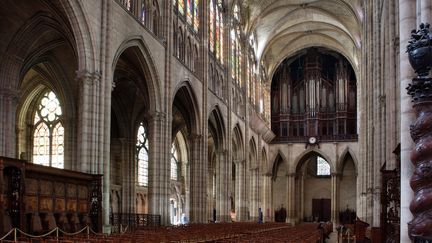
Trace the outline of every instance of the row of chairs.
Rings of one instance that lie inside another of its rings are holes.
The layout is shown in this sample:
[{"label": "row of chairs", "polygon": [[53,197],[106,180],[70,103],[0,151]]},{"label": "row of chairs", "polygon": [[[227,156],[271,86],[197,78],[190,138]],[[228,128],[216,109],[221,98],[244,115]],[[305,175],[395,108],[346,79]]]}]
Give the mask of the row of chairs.
[{"label": "row of chairs", "polygon": [[[239,223],[194,224],[175,226],[161,227],[143,228],[122,234],[113,234],[109,236],[101,234],[97,235],[90,235],[84,234],[55,238],[51,237],[42,239],[38,238],[19,238],[19,243],[118,243],[153,242],[261,242],[271,242],[275,243],[280,242],[313,243],[321,242],[322,238],[322,231],[317,228],[318,224],[309,224],[294,226],[283,223],[266,223],[262,224],[254,223],[243,222]],[[10,243],[14,241],[2,241],[5,243]]]}]

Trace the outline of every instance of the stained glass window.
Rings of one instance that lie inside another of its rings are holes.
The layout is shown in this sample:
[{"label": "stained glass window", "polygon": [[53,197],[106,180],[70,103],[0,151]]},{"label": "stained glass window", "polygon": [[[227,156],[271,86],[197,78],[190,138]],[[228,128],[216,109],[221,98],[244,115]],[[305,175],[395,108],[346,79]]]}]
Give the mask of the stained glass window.
[{"label": "stained glass window", "polygon": [[177,180],[177,172],[178,158],[177,149],[175,143],[175,141],[172,145],[171,150],[171,163],[170,176],[171,180]]},{"label": "stained glass window", "polygon": [[184,1],[185,0],[178,0],[178,10],[180,14],[184,15],[185,8]]},{"label": "stained glass window", "polygon": [[215,25],[214,27],[215,21],[215,15],[214,4],[213,0],[210,0],[210,12],[209,17],[210,15],[209,24],[209,48],[211,52],[214,52],[215,34]]},{"label": "stained glass window", "polygon": [[187,22],[189,25],[192,25],[192,17],[194,16],[192,16],[194,12],[194,8],[193,10],[194,5],[192,4],[192,0],[186,0],[187,2],[187,12],[186,16]]},{"label": "stained glass window", "polygon": [[317,158],[317,176],[329,176],[330,174],[330,166],[328,162],[323,158],[319,156]]},{"label": "stained glass window", "polygon": [[141,14],[140,18],[142,23],[145,23],[145,17],[146,11],[145,6],[146,8],[145,3],[145,1],[143,0],[141,4]]},{"label": "stained glass window", "polygon": [[136,145],[137,153],[137,164],[138,168],[137,177],[137,181],[138,185],[143,186],[147,186],[148,184],[148,160],[149,162],[148,153],[148,142],[146,130],[144,125],[141,121],[137,134],[137,141]]},{"label": "stained glass window", "polygon": [[209,48],[211,52],[215,54],[216,59],[223,63],[223,25],[224,27],[223,21],[222,0],[216,0],[216,3],[214,0],[210,0],[210,4],[209,25]]},{"label": "stained glass window", "polygon": [[198,0],[193,0],[194,2],[194,10],[193,17],[194,15],[194,19],[193,23],[194,21],[193,27],[195,31],[198,31],[199,25],[198,6],[199,8],[198,4]]},{"label": "stained glass window", "polygon": [[39,103],[37,111],[36,110],[34,118],[33,147],[33,163],[48,166],[59,168],[64,168],[64,128],[60,121],[62,115],[62,111],[60,103],[54,92],[48,90],[42,97]]}]

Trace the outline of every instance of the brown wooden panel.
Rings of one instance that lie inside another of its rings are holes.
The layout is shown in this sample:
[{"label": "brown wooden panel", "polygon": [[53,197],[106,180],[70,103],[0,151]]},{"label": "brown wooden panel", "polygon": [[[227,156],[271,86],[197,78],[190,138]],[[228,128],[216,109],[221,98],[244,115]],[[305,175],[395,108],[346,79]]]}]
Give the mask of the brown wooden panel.
[{"label": "brown wooden panel", "polygon": [[80,200],[79,203],[79,211],[82,213],[88,213],[88,202],[85,200]]},{"label": "brown wooden panel", "polygon": [[43,211],[52,212],[53,210],[53,199],[49,197],[40,197],[39,200],[39,211]]},{"label": "brown wooden panel", "polygon": [[78,195],[79,199],[84,199],[88,198],[88,191],[87,187],[83,186],[78,186]]},{"label": "brown wooden panel", "polygon": [[61,198],[56,198],[55,201],[55,211],[60,212],[64,212],[65,210],[65,199]]},{"label": "brown wooden panel", "polygon": [[66,189],[66,194],[67,198],[76,198],[77,196],[77,186],[73,184],[68,183]]},{"label": "brown wooden panel", "polygon": [[38,191],[38,181],[36,179],[26,178],[25,180],[26,190],[26,194],[36,194]]},{"label": "brown wooden panel", "polygon": [[77,210],[77,202],[78,201],[74,200],[69,199],[67,202],[67,211],[71,211],[76,212]]},{"label": "brown wooden panel", "polygon": [[28,213],[29,212],[37,211],[37,197],[35,196],[25,196],[24,202],[25,204],[25,209]]},{"label": "brown wooden panel", "polygon": [[54,186],[54,191],[56,196],[63,197],[65,196],[65,192],[64,183],[58,182],[56,182]]},{"label": "brown wooden panel", "polygon": [[39,184],[40,190],[40,194],[43,195],[52,195],[53,191],[53,186],[51,181],[44,180],[40,180]]}]

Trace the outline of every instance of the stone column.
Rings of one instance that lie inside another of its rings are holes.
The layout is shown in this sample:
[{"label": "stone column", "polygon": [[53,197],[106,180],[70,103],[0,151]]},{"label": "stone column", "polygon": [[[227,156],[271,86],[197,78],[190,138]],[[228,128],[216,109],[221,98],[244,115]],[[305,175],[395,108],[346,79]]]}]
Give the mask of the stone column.
[{"label": "stone column", "polygon": [[413,218],[409,208],[410,203],[413,197],[413,193],[409,186],[410,184],[409,180],[413,172],[413,167],[410,160],[410,154],[413,144],[408,128],[412,123],[414,119],[414,113],[411,107],[411,97],[407,94],[405,89],[411,81],[411,78],[415,76],[413,71],[410,66],[406,49],[410,35],[410,31],[415,28],[416,20],[416,6],[411,0],[399,0],[399,10],[400,54],[399,67],[400,65],[400,77],[401,81],[400,86],[400,127],[401,157],[401,192],[400,233],[400,242],[410,242],[408,232],[407,223]]},{"label": "stone column", "polygon": [[251,216],[250,220],[257,222],[258,220],[259,196],[258,197],[259,189],[259,185],[258,180],[259,175],[258,168],[256,168],[250,171],[250,172],[252,176],[252,181],[250,191],[251,189],[251,197],[250,218]]},{"label": "stone column", "polygon": [[18,91],[11,89],[6,89],[2,88],[0,91],[0,152],[0,156],[4,156],[13,158],[17,158],[16,151],[16,136],[15,132],[16,128],[16,116],[18,100]]},{"label": "stone column", "polygon": [[100,85],[101,87],[100,79],[101,77],[99,73],[86,70],[77,71],[76,79],[79,83],[78,121],[78,131],[79,131],[77,140],[78,156],[79,165],[75,166],[72,166],[83,172],[92,173],[103,172],[99,170],[99,166],[97,160],[99,149],[99,136],[101,131],[98,122],[100,122],[99,112],[100,106],[99,99],[101,94]]},{"label": "stone column", "polygon": [[272,193],[271,195],[272,188],[271,183],[271,174],[268,173],[261,175],[262,179],[262,191],[261,195],[263,198],[262,200],[263,202],[261,207],[263,212],[263,220],[264,222],[268,222],[272,221],[272,209],[271,204],[272,206],[271,198]]},{"label": "stone column", "polygon": [[165,113],[155,112],[150,115],[149,122],[149,172],[148,176],[149,180],[148,186],[149,206],[149,214],[156,214],[161,216],[161,224],[165,225],[169,224],[169,193],[170,171],[170,164],[168,148],[167,144],[169,144],[166,134],[164,131],[166,124],[166,117]]},{"label": "stone column", "polygon": [[331,176],[331,220],[335,225],[338,221],[338,215],[339,209],[338,211],[339,192],[339,174],[335,173],[332,173]]},{"label": "stone column", "polygon": [[[201,135],[191,135],[191,142],[192,146],[190,164],[190,189],[191,187],[190,196],[190,216],[191,222],[198,223],[202,223],[206,221],[205,212],[206,200],[205,196],[206,182],[207,163],[202,159],[201,152],[204,148],[202,147],[207,145],[204,142],[204,137]],[[223,156],[218,156],[222,158],[223,160]]]},{"label": "stone column", "polygon": [[236,216],[238,221],[243,221],[247,220],[247,215],[246,194],[246,162],[245,160],[241,160],[236,162],[236,212]]},{"label": "stone column", "polygon": [[122,204],[121,213],[136,213],[136,184],[137,166],[137,162],[134,156],[134,151],[136,147],[136,141],[130,139],[124,138],[120,138],[121,148],[121,164],[122,166],[121,171],[122,181],[121,179],[122,193]]},{"label": "stone column", "polygon": [[296,222],[295,197],[295,178],[296,174],[294,173],[288,173],[287,176],[287,204],[286,202],[287,208],[287,222],[293,224],[297,223]]},{"label": "stone column", "polygon": [[[231,178],[228,177],[227,168],[227,150],[221,150],[216,152],[216,217],[217,221],[224,222],[230,222],[230,217],[229,212],[230,214],[229,199],[228,190],[229,182],[228,182]],[[237,197],[237,190],[236,195]]]}]

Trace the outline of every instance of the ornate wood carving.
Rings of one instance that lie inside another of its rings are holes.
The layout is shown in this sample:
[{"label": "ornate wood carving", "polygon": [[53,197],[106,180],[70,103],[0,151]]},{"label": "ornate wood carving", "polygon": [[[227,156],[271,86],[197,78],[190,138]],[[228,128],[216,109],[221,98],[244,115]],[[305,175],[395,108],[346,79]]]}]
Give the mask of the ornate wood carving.
[{"label": "ornate wood carving", "polygon": [[[393,170],[385,170],[386,165],[385,162],[381,169],[382,177],[381,207],[381,225],[380,225],[382,236],[381,234],[381,239],[385,242],[392,242],[396,243],[400,242],[400,175],[399,166]],[[394,152],[396,155],[398,165],[400,161],[400,146],[399,144]]]},{"label": "ornate wood carving", "polygon": [[429,24],[421,24],[419,30],[413,30],[411,39],[408,46],[408,51],[410,63],[418,75],[407,88],[408,94],[412,96],[413,107],[417,117],[415,121],[410,127],[411,137],[415,143],[415,147],[411,153],[411,160],[415,167],[410,183],[414,193],[414,197],[410,205],[410,209],[413,215],[413,220],[408,223],[408,229],[411,239],[419,237],[428,237],[432,236],[432,125],[432,78],[428,75],[432,65],[432,35],[429,29]]}]

